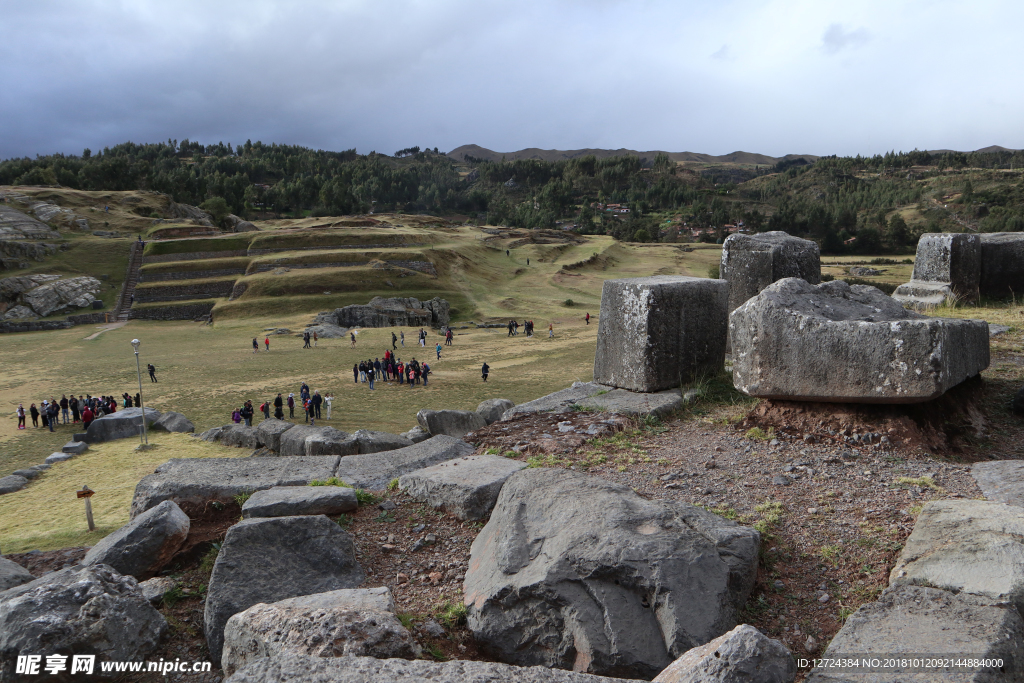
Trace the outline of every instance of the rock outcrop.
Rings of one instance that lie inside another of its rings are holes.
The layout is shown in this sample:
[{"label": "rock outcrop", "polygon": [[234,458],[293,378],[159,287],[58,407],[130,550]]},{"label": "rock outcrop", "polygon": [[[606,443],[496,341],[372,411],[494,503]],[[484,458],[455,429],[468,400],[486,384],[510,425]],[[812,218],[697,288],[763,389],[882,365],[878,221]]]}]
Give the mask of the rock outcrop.
[{"label": "rock outcrop", "polygon": [[657,392],[687,383],[699,376],[714,376],[723,369],[727,337],[729,284],[725,281],[683,276],[657,276],[604,281],[594,366],[594,382],[637,392]]},{"label": "rock outcrop", "polygon": [[417,412],[417,421],[422,428],[432,435],[444,435],[459,438],[472,431],[485,427],[487,423],[481,415],[474,411],[450,410],[433,410],[423,409]]},{"label": "rock outcrop", "polygon": [[730,325],[733,348],[733,381],[737,389],[750,396],[788,400],[878,403],[913,403],[931,400],[989,367],[989,330],[985,321],[932,318],[907,310],[876,288],[833,281],[814,286],[801,279],[788,278],[772,284],[731,314]]},{"label": "rock outcrop", "polygon": [[972,466],[971,473],[984,495],[988,500],[1024,508],[1024,461],[1018,460],[1004,460],[1000,461],[985,461],[976,463]]},{"label": "rock outcrop", "polygon": [[399,488],[405,491],[414,499],[426,503],[435,508],[443,509],[463,520],[475,521],[486,518],[495,504],[502,486],[509,477],[526,466],[524,462],[493,455],[474,455],[455,459],[409,473],[399,478]]},{"label": "rock outcrop", "polygon": [[522,470],[506,480],[489,521],[473,543],[464,587],[469,626],[479,644],[501,661],[523,665],[543,665],[603,675],[650,679],[689,649],[705,643],[734,627],[737,612],[747,599],[755,579],[760,538],[758,532],[688,504],[648,501],[624,486],[578,472],[538,468]]},{"label": "rock outcrop", "polygon": [[743,624],[707,643],[689,650],[653,679],[653,683],[791,683],[795,680],[796,668],[792,655],[780,641],[769,638],[750,625]]},{"label": "rock outcrop", "polygon": [[280,443],[279,454],[283,456],[322,455],[351,455],[359,453],[359,443],[351,434],[331,427],[316,427],[305,425],[298,425],[280,434],[279,443]]},{"label": "rock outcrop", "polygon": [[369,327],[373,328],[397,326],[410,327],[444,327],[450,322],[450,306],[447,301],[436,297],[428,301],[421,301],[415,298],[391,298],[375,297],[366,305],[352,305],[318,314],[314,320],[314,324],[328,324],[343,328]]},{"label": "rock outcrop", "polygon": [[83,558],[81,565],[101,564],[110,566],[123,575],[129,575],[141,580],[151,578],[168,563],[184,542],[190,529],[190,519],[173,501],[165,501],[135,517],[126,525],[97,542]]},{"label": "rock outcrop", "polygon": [[32,217],[5,204],[0,204],[0,240],[51,240],[60,239],[60,233],[48,225]]},{"label": "rock outcrop", "polygon": [[161,413],[151,408],[138,408],[134,407],[123,409],[96,419],[91,423],[81,440],[89,444],[100,443],[123,438],[138,438],[142,432],[143,410],[145,414],[145,421],[148,428],[161,417]]},{"label": "rock outcrop", "polygon": [[567,388],[528,402],[519,404],[505,412],[502,417],[502,421],[507,421],[521,415],[543,412],[563,413],[572,411],[577,402],[590,397],[609,392],[614,387],[591,382],[574,382],[572,386]]},{"label": "rock outcrop", "polygon": [[0,556],[0,593],[9,589],[35,580],[35,577],[26,569],[19,564]]},{"label": "rock outcrop", "polygon": [[155,429],[175,433],[193,433],[195,430],[194,424],[182,414],[174,411],[168,411],[161,414],[159,418],[153,422],[152,428]]},{"label": "rock outcrop", "polygon": [[483,417],[487,425],[491,424],[501,419],[502,415],[516,405],[511,400],[498,398],[483,400],[476,408],[476,412]]},{"label": "rock outcrop", "polygon": [[336,476],[354,487],[369,489],[383,489],[394,479],[410,472],[459,457],[472,454],[474,449],[470,444],[455,438],[441,435],[401,449],[371,454],[361,454],[341,458],[336,470]]}]

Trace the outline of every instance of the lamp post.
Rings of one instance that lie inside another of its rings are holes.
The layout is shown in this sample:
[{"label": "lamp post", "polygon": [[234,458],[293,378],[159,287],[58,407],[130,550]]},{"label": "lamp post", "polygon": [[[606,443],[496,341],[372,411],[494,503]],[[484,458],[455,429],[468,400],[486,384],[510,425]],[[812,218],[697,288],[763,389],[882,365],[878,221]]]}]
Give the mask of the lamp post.
[{"label": "lamp post", "polygon": [[133,347],[137,365],[137,369],[139,388],[139,393],[141,414],[142,430],[140,434],[141,443],[144,445],[148,444],[148,435],[146,427],[146,423],[144,409],[144,405],[142,399],[142,392],[141,369],[139,358],[139,347],[141,343],[139,339],[134,339],[130,342]]}]

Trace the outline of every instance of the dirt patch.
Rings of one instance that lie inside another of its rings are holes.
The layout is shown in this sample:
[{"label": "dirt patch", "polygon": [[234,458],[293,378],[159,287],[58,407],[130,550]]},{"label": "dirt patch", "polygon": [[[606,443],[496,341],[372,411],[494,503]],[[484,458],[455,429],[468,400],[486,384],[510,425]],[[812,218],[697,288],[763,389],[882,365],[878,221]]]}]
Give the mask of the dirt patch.
[{"label": "dirt patch", "polygon": [[34,577],[40,577],[47,573],[77,565],[91,547],[73,547],[59,550],[45,551],[34,551],[4,555],[5,558],[19,564],[29,571]]},{"label": "dirt patch", "polygon": [[740,426],[745,429],[753,427],[801,436],[807,435],[824,443],[849,444],[862,442],[877,443],[885,437],[887,443],[910,449],[921,449],[944,454],[963,454],[972,444],[986,436],[989,425],[982,408],[986,383],[979,377],[963,383],[935,400],[920,404],[884,405],[766,400],[759,403],[746,417]]},{"label": "dirt patch", "polygon": [[462,438],[477,446],[477,453],[525,455],[564,454],[572,453],[586,444],[589,440],[612,436],[630,427],[632,421],[618,414],[586,411],[574,411],[566,413],[539,413],[522,415],[508,421],[501,421],[467,434]]}]

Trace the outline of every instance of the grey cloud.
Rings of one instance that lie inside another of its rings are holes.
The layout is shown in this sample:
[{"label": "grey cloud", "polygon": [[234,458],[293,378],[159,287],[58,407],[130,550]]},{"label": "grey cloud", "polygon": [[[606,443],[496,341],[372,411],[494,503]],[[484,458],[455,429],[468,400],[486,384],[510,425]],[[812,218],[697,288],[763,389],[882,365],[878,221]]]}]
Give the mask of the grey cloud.
[{"label": "grey cloud", "polygon": [[856,47],[865,44],[870,39],[870,35],[866,29],[860,28],[849,31],[845,30],[841,24],[833,23],[826,30],[822,39],[822,48],[826,53],[835,54],[848,47]]}]

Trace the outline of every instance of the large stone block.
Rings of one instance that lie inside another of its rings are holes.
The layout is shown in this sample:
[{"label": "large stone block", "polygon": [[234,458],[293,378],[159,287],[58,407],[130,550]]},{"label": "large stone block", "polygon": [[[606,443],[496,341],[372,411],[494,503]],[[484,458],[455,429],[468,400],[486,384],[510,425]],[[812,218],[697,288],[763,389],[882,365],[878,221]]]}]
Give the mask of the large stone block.
[{"label": "large stone block", "polygon": [[707,643],[689,650],[653,679],[654,683],[791,683],[795,680],[796,668],[792,655],[780,641],[769,638],[750,625],[744,624]]},{"label": "large stone block", "polygon": [[270,517],[308,515],[336,515],[355,510],[358,506],[357,496],[354,489],[337,486],[282,486],[255,492],[242,506],[242,514],[244,518],[257,517]]},{"label": "large stone block", "polygon": [[440,435],[414,445],[395,450],[371,454],[365,454],[343,457],[337,467],[336,476],[354,487],[377,490],[385,488],[392,480],[410,472],[459,457],[473,454],[474,448],[470,444],[452,437]]},{"label": "large stone block", "polygon": [[82,440],[89,444],[99,443],[122,438],[139,438],[142,430],[142,413],[145,409],[145,420],[148,427],[161,417],[160,412],[150,408],[133,408],[124,409],[114,413],[106,415],[94,420],[89,426]]},{"label": "large stone block", "polygon": [[257,518],[243,520],[228,530],[210,577],[204,617],[205,634],[212,662],[220,663],[225,624],[230,617],[258,603],[270,603],[288,598],[356,587],[363,582],[365,574],[355,558],[355,549],[350,535],[325,516],[298,516],[294,517]]},{"label": "large stone block", "polygon": [[513,474],[526,466],[525,462],[492,455],[480,455],[459,458],[409,473],[399,478],[399,487],[415,499],[428,504],[435,508],[443,508],[460,519],[473,521],[486,518],[495,504],[502,485]]},{"label": "large stone block", "polygon": [[174,411],[166,411],[153,424],[153,429],[176,433],[193,433],[195,430],[194,424],[182,414]]},{"label": "large stone block", "polygon": [[902,552],[890,574],[890,585],[909,584],[924,585],[951,591],[975,594],[1014,603],[1024,614],[1024,509],[997,502],[970,500],[941,500],[926,503]]},{"label": "large stone block", "polygon": [[13,474],[0,478],[0,495],[16,492],[24,488],[27,484],[29,480],[23,476]]},{"label": "large stone block", "polygon": [[769,285],[781,279],[792,277],[800,278],[812,284],[819,284],[821,280],[819,247],[815,242],[794,237],[780,230],[749,235],[735,234],[727,237],[723,245],[719,277],[729,283],[729,302],[728,309],[730,313]]},{"label": "large stone block", "polygon": [[[261,421],[256,427],[257,433],[264,446],[272,451],[280,452],[280,439],[282,434],[295,426],[293,423],[284,420],[273,418]],[[305,453],[298,453],[295,455],[305,455]]]},{"label": "large stone block", "polygon": [[359,429],[351,436],[358,442],[358,453],[363,454],[375,453],[403,448],[413,445],[413,441],[403,436],[380,431]]},{"label": "large stone block", "polygon": [[971,473],[985,497],[989,500],[1024,508],[1024,461],[1018,460],[1003,460],[999,461],[978,462],[972,465]]},{"label": "large stone block", "polygon": [[282,456],[323,455],[350,455],[359,453],[359,443],[349,433],[330,427],[315,427],[303,425],[298,425],[280,434],[279,442],[280,446],[279,452]]},{"label": "large stone block", "polygon": [[732,313],[729,321],[733,345],[733,382],[738,390],[755,397],[791,400],[880,403],[913,403],[931,400],[984,370],[989,364],[989,331],[985,321],[930,318],[906,309],[876,288],[835,281],[815,286],[795,277],[776,282]]},{"label": "large stone block", "polygon": [[870,671],[860,666],[845,669],[816,667],[805,680],[809,683],[904,683],[910,681],[957,681],[985,683],[1021,683],[1024,679],[1024,623],[1014,605],[977,596],[956,594],[933,588],[914,586],[896,586],[885,590],[876,602],[865,604],[849,617],[821,657],[826,660],[855,659],[859,663],[865,658],[890,659],[919,658],[923,655],[956,658],[963,655],[984,658],[1001,659],[1009,665],[1008,671],[991,670],[987,673],[977,673],[954,666],[944,670],[917,668],[881,664]]},{"label": "large stone block", "polygon": [[35,580],[35,577],[26,569],[19,564],[0,556],[0,593],[9,589]]},{"label": "large stone block", "polygon": [[578,407],[585,410],[596,410],[625,415],[630,415],[663,417],[682,407],[684,400],[681,390],[677,388],[653,393],[638,393],[621,389],[617,389],[575,401]]},{"label": "large stone block", "polygon": [[564,413],[572,411],[577,403],[583,399],[601,394],[608,393],[613,387],[591,382],[574,382],[572,386],[522,404],[517,405],[505,411],[501,417],[502,421],[512,420],[517,416],[542,412]]},{"label": "large stone block", "polygon": [[995,297],[1018,296],[1024,295],[1024,233],[990,233],[981,235],[981,272],[979,290],[982,295]]},{"label": "large stone block", "polygon": [[190,529],[190,519],[174,502],[167,500],[137,516],[121,528],[105,537],[90,549],[82,561],[82,565],[101,564],[109,565],[122,574],[133,576],[140,581],[153,576],[168,563],[184,542]]},{"label": "large stone block", "polygon": [[729,284],[723,280],[677,276],[660,275],[648,277],[604,281],[594,371],[594,382],[638,392],[655,392],[675,387],[702,375],[715,375],[723,369],[727,334]]},{"label": "large stone block", "polygon": [[515,403],[508,399],[496,398],[483,400],[476,408],[476,412],[482,416],[488,425],[500,420],[503,414],[515,406]]},{"label": "large stone block", "polygon": [[417,412],[417,420],[420,426],[434,436],[443,435],[459,438],[470,432],[487,426],[486,420],[478,413],[474,411],[452,410],[435,410],[423,409]]},{"label": "large stone block", "polygon": [[489,521],[474,541],[463,593],[470,627],[479,645],[503,662],[571,669],[601,675],[650,679],[685,652],[734,628],[737,612],[743,606],[755,581],[760,537],[757,532],[686,503],[644,500],[629,488],[567,469],[524,469],[506,480]]},{"label": "large stone block", "polygon": [[79,455],[88,450],[88,444],[80,441],[72,441],[65,444],[62,448],[62,452],[75,455]]},{"label": "large stone block", "polygon": [[978,300],[982,263],[981,239],[978,235],[962,233],[928,233],[922,235],[919,240],[911,282],[897,288],[893,297],[905,305],[918,308],[941,304],[947,298],[954,298],[965,303],[973,303]]}]

